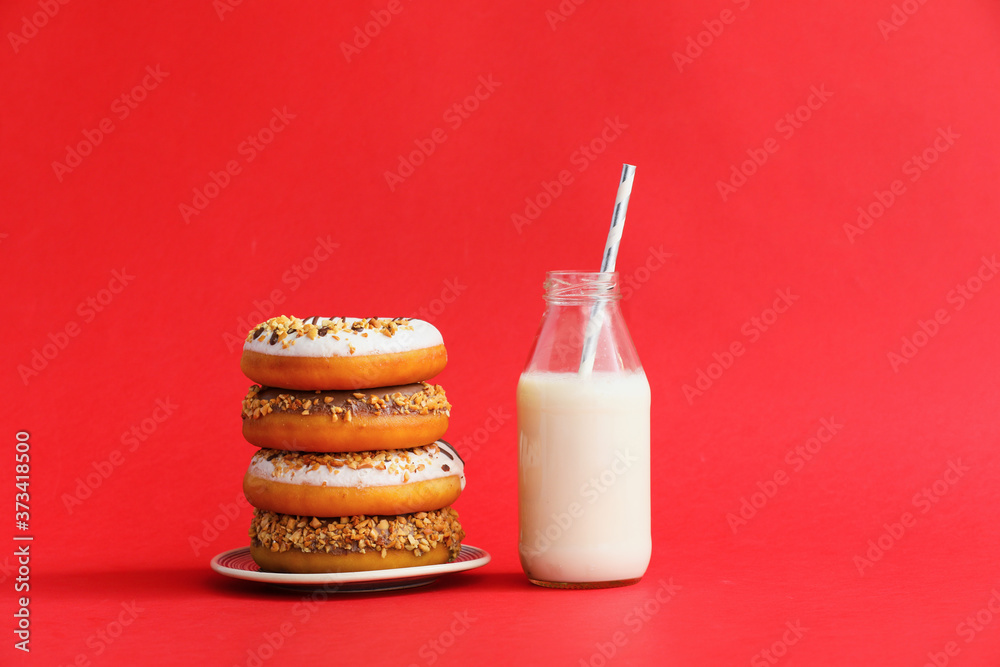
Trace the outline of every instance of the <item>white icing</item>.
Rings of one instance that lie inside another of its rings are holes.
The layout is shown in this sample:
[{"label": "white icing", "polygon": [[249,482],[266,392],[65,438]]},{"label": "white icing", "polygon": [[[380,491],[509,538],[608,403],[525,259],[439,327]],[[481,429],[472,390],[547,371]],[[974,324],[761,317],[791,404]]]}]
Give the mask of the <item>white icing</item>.
[{"label": "white icing", "polygon": [[[320,465],[311,470],[294,470],[282,464],[280,472],[271,460],[266,459],[260,451],[254,455],[249,466],[249,473],[253,476],[275,482],[311,486],[351,487],[355,488],[400,485],[459,475],[461,483],[461,489],[465,488],[464,464],[458,456],[451,452],[453,459],[443,452],[449,447],[438,440],[438,449],[432,453],[422,448],[418,451],[410,450],[396,450],[401,455],[407,456],[412,464],[424,464],[423,470],[409,471],[401,467],[395,473],[390,471],[392,460],[386,461],[386,469],[365,468],[353,469],[347,466],[331,467]],[[447,472],[441,469],[442,464],[450,467]],[[404,482],[404,475],[409,472],[408,480]]]},{"label": "white icing", "polygon": [[[268,329],[256,338],[245,343],[243,349],[274,356],[318,357],[353,357],[404,352],[443,345],[443,339],[439,331],[431,324],[422,320],[410,319],[408,325],[413,328],[400,327],[391,338],[373,329],[340,331],[311,339],[307,336],[290,333],[284,340],[272,345],[268,343],[271,333]],[[349,325],[363,318],[344,318]]]}]

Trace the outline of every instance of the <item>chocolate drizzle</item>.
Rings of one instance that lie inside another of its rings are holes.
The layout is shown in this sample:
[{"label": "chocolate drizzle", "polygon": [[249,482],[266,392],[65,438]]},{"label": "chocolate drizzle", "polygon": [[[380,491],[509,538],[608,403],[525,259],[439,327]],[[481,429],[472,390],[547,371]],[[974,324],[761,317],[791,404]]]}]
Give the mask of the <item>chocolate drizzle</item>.
[{"label": "chocolate drizzle", "polygon": [[464,464],[464,461],[455,448],[450,443],[440,438],[437,443],[441,452],[449,458],[455,460],[456,458]]},{"label": "chocolate drizzle", "polygon": [[248,334],[246,341],[251,342],[271,332],[268,344],[272,346],[289,339],[290,343],[283,343],[285,347],[294,342],[297,337],[304,337],[314,339],[320,336],[330,335],[336,340],[340,340],[336,333],[343,332],[367,338],[372,331],[391,338],[399,329],[414,330],[409,318],[361,318],[348,323],[348,317],[326,318],[314,316],[303,319],[284,316],[278,316],[260,324]]}]

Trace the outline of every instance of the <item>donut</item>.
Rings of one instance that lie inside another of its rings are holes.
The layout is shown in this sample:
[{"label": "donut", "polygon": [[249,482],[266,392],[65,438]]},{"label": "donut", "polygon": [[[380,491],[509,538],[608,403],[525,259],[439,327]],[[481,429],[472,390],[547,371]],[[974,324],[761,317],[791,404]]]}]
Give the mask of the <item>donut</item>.
[{"label": "donut", "polygon": [[247,335],[241,360],[241,368],[248,378],[262,385],[304,390],[327,389],[348,390],[406,384],[435,377],[446,366],[447,356],[440,332],[432,325],[422,320],[403,318],[300,318],[279,316],[262,323]]},{"label": "donut", "polygon": [[363,515],[325,518],[277,513],[256,508],[250,527],[251,556],[264,571],[303,573],[348,572],[440,564],[454,560],[459,555],[464,534],[454,509],[447,507],[439,510],[392,516],[369,516]]},{"label": "donut", "polygon": [[415,447],[433,442],[443,436],[448,427],[450,407],[442,386],[423,383],[354,391],[338,390],[290,390],[252,385],[243,401],[243,436],[252,444],[265,448],[312,452],[348,452]]},{"label": "donut", "polygon": [[244,493],[250,504],[257,508],[279,513],[329,517],[359,515],[392,515],[434,510],[451,505],[463,490],[465,482],[463,461],[448,443],[439,441],[426,446],[403,450],[318,454],[261,449],[253,457],[244,478]]}]

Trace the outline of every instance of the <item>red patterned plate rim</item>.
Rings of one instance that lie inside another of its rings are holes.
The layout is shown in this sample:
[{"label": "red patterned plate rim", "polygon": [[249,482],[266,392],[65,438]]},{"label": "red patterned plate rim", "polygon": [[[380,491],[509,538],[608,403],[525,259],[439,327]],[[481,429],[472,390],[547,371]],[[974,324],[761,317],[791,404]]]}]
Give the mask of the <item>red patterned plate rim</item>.
[{"label": "red patterned plate rim", "polygon": [[212,558],[210,565],[213,570],[225,576],[241,579],[283,585],[303,585],[312,586],[328,584],[345,585],[344,591],[382,590],[417,586],[433,582],[440,575],[469,570],[484,566],[492,559],[484,549],[463,544],[458,558],[450,563],[383,570],[341,573],[297,574],[262,572],[251,556],[248,546],[223,552]]}]

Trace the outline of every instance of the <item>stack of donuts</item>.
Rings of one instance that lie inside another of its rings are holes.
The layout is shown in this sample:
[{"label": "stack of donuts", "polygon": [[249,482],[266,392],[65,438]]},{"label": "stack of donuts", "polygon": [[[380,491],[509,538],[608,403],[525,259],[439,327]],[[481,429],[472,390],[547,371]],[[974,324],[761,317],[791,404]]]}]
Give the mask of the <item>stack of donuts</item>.
[{"label": "stack of donuts", "polygon": [[282,316],[266,320],[247,335],[241,362],[242,371],[254,382],[243,401],[243,437],[261,449],[252,458],[244,479],[244,493],[255,511],[250,530],[252,557],[264,571],[305,573],[362,571],[445,563],[458,557],[464,533],[452,505],[465,486],[464,465],[456,451],[443,440],[451,407],[441,386],[427,383],[445,367],[448,358],[439,330],[425,321],[403,318],[300,318]]}]

